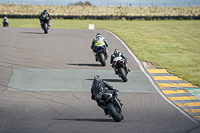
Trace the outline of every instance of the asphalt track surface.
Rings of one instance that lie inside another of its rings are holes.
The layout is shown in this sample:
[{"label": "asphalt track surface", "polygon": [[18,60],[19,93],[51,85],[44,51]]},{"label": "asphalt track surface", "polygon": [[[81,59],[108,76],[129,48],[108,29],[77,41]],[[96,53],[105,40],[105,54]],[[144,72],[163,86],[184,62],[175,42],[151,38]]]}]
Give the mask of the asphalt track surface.
[{"label": "asphalt track surface", "polygon": [[[167,133],[200,132],[199,126],[194,122],[175,108],[161,97],[149,81],[147,77],[142,73],[138,65],[132,56],[127,51],[120,41],[107,31],[103,30],[82,30],[60,29],[50,29],[49,34],[45,35],[41,29],[31,28],[12,28],[0,28],[0,133],[30,133],[34,132],[49,133],[72,133],[79,132],[92,133],[96,132],[135,133]],[[90,99],[90,90],[92,79],[97,73],[115,88],[120,89],[119,97],[124,104],[123,108],[124,120],[120,122],[114,122],[112,118],[105,116],[103,111],[97,106],[95,102]],[[115,48],[119,48],[125,55],[128,58],[131,71],[128,76],[129,81],[124,84],[114,72],[110,66],[108,58],[106,67],[102,67],[99,62],[95,62],[94,57],[90,49],[91,41],[99,31],[104,36],[105,36],[110,45],[109,52],[109,56]]]}]

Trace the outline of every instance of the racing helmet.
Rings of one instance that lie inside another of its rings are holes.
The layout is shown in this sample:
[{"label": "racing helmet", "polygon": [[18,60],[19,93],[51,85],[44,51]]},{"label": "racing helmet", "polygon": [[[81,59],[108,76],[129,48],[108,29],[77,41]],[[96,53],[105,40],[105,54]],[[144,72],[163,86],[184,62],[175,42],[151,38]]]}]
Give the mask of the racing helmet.
[{"label": "racing helmet", "polygon": [[47,13],[47,10],[46,9],[42,12]]},{"label": "racing helmet", "polygon": [[115,49],[114,51],[114,55],[117,57],[121,55],[121,51],[120,53],[119,49]]},{"label": "racing helmet", "polygon": [[98,75],[97,74],[94,78],[93,83],[92,81],[92,86],[96,88],[97,86],[98,88],[98,86],[102,81],[101,77]]},{"label": "racing helmet", "polygon": [[119,53],[120,52],[119,49],[115,49],[114,52],[115,53]]},{"label": "racing helmet", "polygon": [[101,34],[99,33],[97,33],[96,37],[95,40],[96,38],[96,43],[99,42],[103,42],[103,38]]},{"label": "racing helmet", "polygon": [[102,37],[101,33],[97,33],[96,36],[96,38],[101,37]]},{"label": "racing helmet", "polygon": [[102,81],[102,78],[98,75],[97,74],[94,78],[94,80],[97,80]]},{"label": "racing helmet", "polygon": [[96,36],[101,36],[101,33],[97,33]]}]

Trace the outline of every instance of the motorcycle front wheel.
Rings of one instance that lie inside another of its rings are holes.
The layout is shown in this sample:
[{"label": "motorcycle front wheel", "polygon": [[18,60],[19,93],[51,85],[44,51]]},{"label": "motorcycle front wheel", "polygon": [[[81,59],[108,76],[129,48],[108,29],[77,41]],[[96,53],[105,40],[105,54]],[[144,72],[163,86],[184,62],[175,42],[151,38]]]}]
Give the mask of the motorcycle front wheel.
[{"label": "motorcycle front wheel", "polygon": [[44,25],[44,33],[47,34],[48,32],[48,27],[46,22]]},{"label": "motorcycle front wheel", "polygon": [[107,106],[107,108],[110,113],[112,117],[115,121],[116,122],[120,122],[123,118],[121,114],[117,112],[117,111],[112,103],[108,103]]}]

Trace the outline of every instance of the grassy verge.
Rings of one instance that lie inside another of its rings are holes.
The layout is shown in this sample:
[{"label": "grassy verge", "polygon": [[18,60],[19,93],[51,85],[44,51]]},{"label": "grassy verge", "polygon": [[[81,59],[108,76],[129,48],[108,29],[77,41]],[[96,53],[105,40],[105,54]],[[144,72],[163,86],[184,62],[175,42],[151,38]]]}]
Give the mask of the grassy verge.
[{"label": "grassy verge", "polygon": [[[87,29],[89,24],[94,24],[96,29],[106,29],[111,31],[120,37],[134,52],[141,61],[145,61],[150,62],[159,68],[165,68],[171,73],[195,85],[200,87],[200,21],[108,21],[104,20],[100,21],[92,20],[53,20],[52,24],[52,28],[80,29]],[[10,19],[10,27],[27,27],[40,28],[38,19]]]}]

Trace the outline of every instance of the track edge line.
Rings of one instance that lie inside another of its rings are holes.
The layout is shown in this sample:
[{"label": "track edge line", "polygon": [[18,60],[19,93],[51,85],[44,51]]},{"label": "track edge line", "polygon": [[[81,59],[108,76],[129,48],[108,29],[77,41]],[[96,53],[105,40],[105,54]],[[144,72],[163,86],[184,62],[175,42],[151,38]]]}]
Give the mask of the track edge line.
[{"label": "track edge line", "polygon": [[140,70],[144,73],[151,83],[152,85],[156,90],[167,102],[173,106],[178,110],[184,115],[195,123],[199,126],[200,126],[200,122],[191,116],[176,105],[171,101],[163,94],[155,83],[152,78],[148,73],[144,67],[141,62],[126,44],[116,35],[110,31],[106,30],[104,30],[111,34],[117,39],[121,42],[121,43],[127,50],[136,61],[138,63]]}]

